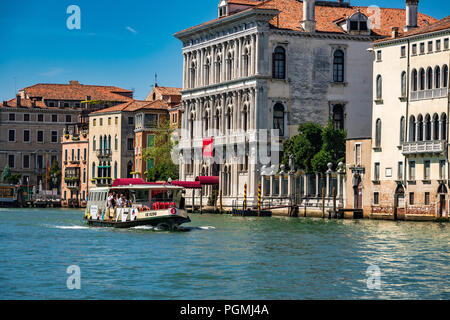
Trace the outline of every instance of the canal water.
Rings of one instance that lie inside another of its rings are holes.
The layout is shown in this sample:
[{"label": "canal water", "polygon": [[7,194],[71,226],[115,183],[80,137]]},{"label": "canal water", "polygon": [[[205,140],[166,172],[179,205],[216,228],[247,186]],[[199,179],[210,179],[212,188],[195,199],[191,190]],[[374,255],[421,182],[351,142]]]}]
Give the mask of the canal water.
[{"label": "canal water", "polygon": [[[449,224],[376,221],[331,221],[318,219],[264,218],[246,218],[223,215],[191,215],[192,222],[186,225],[188,232],[165,232],[146,227],[125,230],[92,228],[87,227],[82,218],[83,214],[80,210],[50,209],[0,209],[0,299],[403,299],[450,299]],[[69,266],[80,267],[81,290],[69,290],[67,284]]]}]

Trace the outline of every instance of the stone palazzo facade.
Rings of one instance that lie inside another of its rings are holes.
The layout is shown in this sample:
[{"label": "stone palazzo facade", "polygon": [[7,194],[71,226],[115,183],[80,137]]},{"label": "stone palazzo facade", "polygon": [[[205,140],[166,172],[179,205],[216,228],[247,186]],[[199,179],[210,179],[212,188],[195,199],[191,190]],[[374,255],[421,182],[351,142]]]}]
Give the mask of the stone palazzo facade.
[{"label": "stone palazzo facade", "polygon": [[[223,205],[228,208],[241,203],[246,184],[248,206],[256,205],[258,186],[264,176],[276,176],[279,171],[279,162],[282,155],[282,142],[296,134],[299,123],[312,122],[324,124],[331,118],[337,128],[347,129],[349,137],[370,137],[371,116],[373,55],[368,50],[372,41],[389,36],[393,27],[404,26],[405,10],[381,9],[377,13],[383,22],[379,26],[371,22],[371,8],[351,6],[347,1],[307,1],[286,0],[254,1],[224,0],[219,3],[219,18],[174,34],[183,44],[183,58],[182,121],[179,145],[180,180],[194,180],[199,176],[219,176]],[[202,150],[205,140],[213,138],[214,159],[202,157]],[[268,197],[286,198],[282,193],[275,194],[271,187]],[[423,20],[431,22],[436,20],[421,14]],[[203,195],[210,195],[213,187],[207,187]],[[188,205],[192,194],[188,191]],[[315,177],[310,184],[316,186]],[[205,205],[208,198],[203,196]]]}]

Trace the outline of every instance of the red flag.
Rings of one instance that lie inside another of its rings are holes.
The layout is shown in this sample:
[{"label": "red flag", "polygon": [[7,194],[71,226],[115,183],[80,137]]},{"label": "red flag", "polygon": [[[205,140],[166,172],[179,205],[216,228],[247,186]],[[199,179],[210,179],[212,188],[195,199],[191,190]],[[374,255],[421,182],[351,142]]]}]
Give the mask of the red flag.
[{"label": "red flag", "polygon": [[46,159],[47,157],[46,170],[46,174],[47,180],[50,179],[50,166],[48,158],[48,154],[47,156]]},{"label": "red flag", "polygon": [[203,140],[203,157],[206,158],[211,158],[213,155],[213,143],[214,139],[213,137],[211,138],[207,138]]}]

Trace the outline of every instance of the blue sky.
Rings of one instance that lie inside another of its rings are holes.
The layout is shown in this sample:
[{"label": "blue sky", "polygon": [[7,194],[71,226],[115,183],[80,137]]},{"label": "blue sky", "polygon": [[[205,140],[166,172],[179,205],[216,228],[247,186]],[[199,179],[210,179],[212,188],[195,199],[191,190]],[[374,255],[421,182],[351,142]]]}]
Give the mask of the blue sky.
[{"label": "blue sky", "polygon": [[[212,19],[216,17],[218,0],[172,0],[168,1],[142,0],[113,1],[109,0],[25,0],[21,1],[2,0],[0,8],[0,36],[2,47],[0,51],[0,100],[13,99],[18,89],[38,83],[66,83],[70,80],[77,80],[84,84],[114,85],[135,91],[135,98],[144,100],[154,83],[154,74],[158,73],[158,84],[162,86],[182,86],[181,74],[182,66],[181,43],[172,35],[176,32]],[[419,6],[421,12],[440,19],[450,14],[450,4],[449,0],[429,1],[421,0]],[[66,13],[67,7],[74,4],[81,8],[81,30],[69,30],[66,25],[66,20],[70,15]],[[351,4],[365,6],[374,4],[379,6],[404,8],[404,0],[387,1],[379,0],[352,0]]]}]

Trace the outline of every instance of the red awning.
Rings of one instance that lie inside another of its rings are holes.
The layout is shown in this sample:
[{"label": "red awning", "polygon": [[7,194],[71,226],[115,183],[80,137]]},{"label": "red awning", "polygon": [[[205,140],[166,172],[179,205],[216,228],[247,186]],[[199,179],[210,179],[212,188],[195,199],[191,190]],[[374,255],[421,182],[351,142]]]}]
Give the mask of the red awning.
[{"label": "red awning", "polygon": [[188,189],[201,189],[201,186],[200,182],[194,181],[172,181],[172,185],[176,186],[180,186],[185,188]]},{"label": "red awning", "polygon": [[201,185],[218,185],[219,183],[219,176],[198,176],[196,179],[196,181],[200,182]]},{"label": "red awning", "polygon": [[143,179],[139,178],[126,178],[124,179],[117,179],[113,181],[112,187],[124,186],[135,185],[139,185],[146,184],[146,183]]}]

